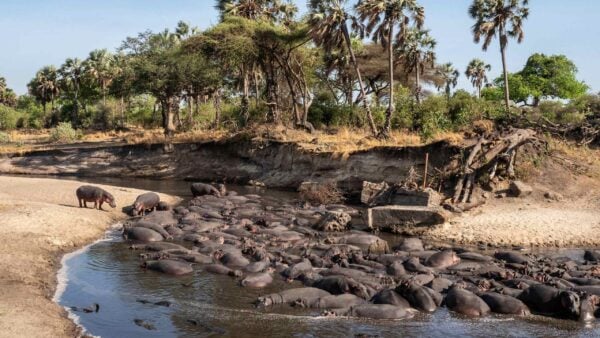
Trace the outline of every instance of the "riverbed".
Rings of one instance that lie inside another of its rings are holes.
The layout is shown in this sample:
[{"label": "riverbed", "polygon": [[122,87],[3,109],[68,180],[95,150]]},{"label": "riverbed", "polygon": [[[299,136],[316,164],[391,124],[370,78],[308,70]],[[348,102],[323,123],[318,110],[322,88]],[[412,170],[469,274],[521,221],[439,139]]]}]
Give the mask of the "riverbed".
[{"label": "riverbed", "polygon": [[[281,337],[295,336],[300,337],[398,336],[433,337],[529,337],[600,336],[600,328],[597,324],[585,325],[576,322],[536,316],[524,318],[494,315],[478,319],[470,319],[455,314],[442,307],[433,314],[419,314],[415,318],[404,321],[376,321],[321,317],[318,310],[306,310],[283,306],[263,310],[255,308],[253,304],[257,297],[281,289],[301,286],[298,282],[284,285],[283,279],[278,279],[266,289],[255,290],[240,287],[235,279],[230,277],[205,273],[197,269],[190,276],[174,277],[140,269],[139,252],[130,250],[130,244],[123,241],[118,230],[108,232],[106,239],[95,244],[64,262],[67,281],[59,302],[62,306],[82,308],[95,303],[101,305],[98,312],[73,312],[79,323],[89,334],[105,337],[206,337],[213,336],[262,337],[266,336]],[[178,195],[184,199],[189,198],[189,183],[141,180],[122,182],[113,179],[107,184],[126,185]],[[294,198],[294,194],[252,188],[250,192],[262,194],[274,201]],[[565,255],[582,260],[583,250],[554,250],[555,255]],[[399,240],[394,236],[384,236],[390,243]],[[243,187],[233,187],[241,193],[249,192]],[[135,325],[136,321],[147,324],[146,327]]]}]

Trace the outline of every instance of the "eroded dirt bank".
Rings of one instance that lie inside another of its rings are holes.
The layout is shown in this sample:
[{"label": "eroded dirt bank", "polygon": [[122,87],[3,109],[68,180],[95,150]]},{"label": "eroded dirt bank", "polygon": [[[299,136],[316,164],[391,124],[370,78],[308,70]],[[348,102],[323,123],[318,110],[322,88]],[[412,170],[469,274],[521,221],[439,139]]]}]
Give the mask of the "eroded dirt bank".
[{"label": "eroded dirt bank", "polygon": [[112,146],[78,149],[39,151],[0,158],[0,173],[14,174],[63,175],[123,177],[138,177],[168,179],[182,179],[244,183],[250,180],[260,181],[273,188],[297,188],[303,181],[310,180],[339,182],[341,187],[352,195],[359,193],[363,180],[378,182],[384,181],[399,182],[405,179],[411,167],[422,174],[426,152],[430,154],[430,168],[440,168],[454,155],[459,153],[460,148],[441,142],[419,147],[382,147],[353,152],[345,155],[328,152],[313,152],[300,149],[296,144],[273,141],[256,141],[239,137],[216,142],[176,144],[173,152],[165,152],[162,145],[140,145]]},{"label": "eroded dirt bank", "polygon": [[[0,177],[0,269],[2,273],[0,277],[0,288],[3,292],[0,298],[0,337],[73,337],[76,333],[76,327],[66,316],[66,311],[51,300],[56,288],[56,273],[60,266],[60,258],[64,253],[71,252],[101,237],[109,226],[126,217],[121,211],[121,207],[129,205],[141,191],[134,189],[102,186],[116,197],[117,208],[104,211],[78,208],[74,191],[82,182],[61,180],[12,177]],[[162,199],[171,203],[176,203],[178,198],[162,195]]]}]

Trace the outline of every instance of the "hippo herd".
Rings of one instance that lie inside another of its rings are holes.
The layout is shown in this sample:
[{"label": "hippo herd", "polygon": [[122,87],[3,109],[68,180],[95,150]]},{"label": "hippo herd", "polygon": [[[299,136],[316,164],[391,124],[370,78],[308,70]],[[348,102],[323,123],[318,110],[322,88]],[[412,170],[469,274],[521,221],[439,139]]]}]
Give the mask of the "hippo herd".
[{"label": "hippo herd", "polygon": [[194,184],[191,189],[194,197],[186,206],[156,208],[159,201],[142,194],[134,204],[136,215],[124,224],[123,236],[131,242],[131,248],[141,251],[142,268],[173,276],[189,274],[197,270],[207,273],[231,276],[242,288],[264,288],[277,279],[303,286],[284,289],[258,297],[255,302],[256,307],[290,306],[313,309],[323,315],[383,319],[409,319],[419,312],[432,313],[443,306],[456,313],[470,317],[479,317],[494,313],[517,316],[541,315],[590,322],[600,316],[600,251],[587,251],[583,261],[503,250],[486,254],[464,248],[440,245],[426,245],[418,238],[406,238],[391,248],[388,242],[375,234],[349,229],[349,225],[360,212],[343,204],[315,206],[282,202],[268,203],[260,196],[253,194],[243,195],[207,184]]}]

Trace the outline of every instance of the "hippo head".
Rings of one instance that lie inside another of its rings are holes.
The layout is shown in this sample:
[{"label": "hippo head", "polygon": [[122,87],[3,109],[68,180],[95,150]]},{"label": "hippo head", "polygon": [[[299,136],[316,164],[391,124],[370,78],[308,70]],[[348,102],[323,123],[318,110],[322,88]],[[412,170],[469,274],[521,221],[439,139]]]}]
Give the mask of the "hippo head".
[{"label": "hippo head", "polygon": [[104,192],[103,198],[104,202],[108,203],[112,208],[115,208],[116,206],[115,197],[114,199],[113,195],[107,192],[105,194]]},{"label": "hippo head", "polygon": [[258,307],[266,307],[272,305],[273,303],[272,299],[269,297],[258,297],[257,301],[255,302],[255,306]]},{"label": "hippo head", "polygon": [[581,301],[579,296],[575,292],[569,291],[562,291],[559,296],[562,307],[572,315],[576,318],[578,318],[580,314],[581,305]]},{"label": "hippo head", "polygon": [[305,299],[301,298],[297,298],[291,305],[294,307],[303,308],[307,308],[308,306],[308,305]]}]

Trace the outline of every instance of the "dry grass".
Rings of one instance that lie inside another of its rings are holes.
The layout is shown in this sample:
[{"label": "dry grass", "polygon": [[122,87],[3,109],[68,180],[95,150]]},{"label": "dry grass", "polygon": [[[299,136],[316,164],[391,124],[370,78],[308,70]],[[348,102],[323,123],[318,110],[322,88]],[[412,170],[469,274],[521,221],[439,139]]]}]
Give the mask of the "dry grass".
[{"label": "dry grass", "polygon": [[[296,143],[303,149],[316,152],[331,152],[337,154],[342,157],[346,157],[353,152],[371,149],[377,147],[395,147],[418,146],[424,144],[419,134],[406,131],[393,131],[388,139],[383,140],[372,137],[368,131],[360,129],[340,128],[332,132],[318,131],[312,134],[299,130],[286,128],[282,126],[259,126],[254,133],[257,140],[264,139],[274,140],[285,142]],[[445,140],[453,144],[459,144],[463,139],[462,134],[448,132],[437,134],[431,142]]]},{"label": "dry grass", "polygon": [[550,156],[568,166],[575,171],[586,175],[592,178],[600,179],[600,149],[592,149],[586,146],[579,146],[572,142],[569,142],[553,138],[548,138],[548,147],[550,151]]},{"label": "dry grass", "polygon": [[[288,128],[280,125],[261,125],[252,127],[239,133],[254,140],[259,141],[273,140],[283,142],[295,143],[305,150],[315,152],[326,152],[333,153],[342,158],[348,157],[353,152],[366,150],[377,147],[394,147],[417,146],[424,144],[421,138],[418,134],[406,131],[393,131],[389,139],[382,140],[372,137],[368,131],[359,129],[341,128],[330,131],[317,131],[313,134],[300,130]],[[166,140],[162,129],[147,129],[137,128],[126,132],[117,131],[101,132],[86,132],[81,140],[71,144],[83,143],[110,143],[145,144],[164,143]],[[36,131],[34,132],[10,132],[11,142],[0,146],[0,153],[21,153],[33,150],[52,149],[53,145],[49,140],[49,131]],[[172,141],[176,143],[201,142],[220,140],[233,136],[230,131],[214,129],[177,133]],[[463,134],[450,132],[438,133],[429,143],[444,140],[452,144],[460,144],[463,140]]]}]

